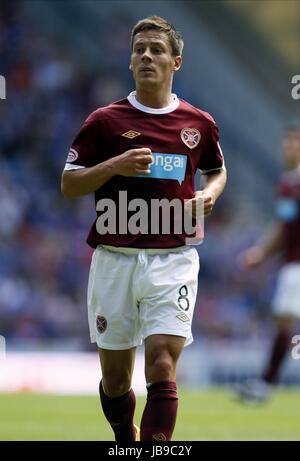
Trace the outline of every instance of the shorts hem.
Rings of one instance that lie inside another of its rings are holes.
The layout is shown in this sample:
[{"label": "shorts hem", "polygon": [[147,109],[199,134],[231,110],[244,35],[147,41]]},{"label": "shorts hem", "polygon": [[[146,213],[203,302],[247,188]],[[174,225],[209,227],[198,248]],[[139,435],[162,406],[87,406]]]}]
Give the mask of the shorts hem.
[{"label": "shorts hem", "polygon": [[98,347],[99,348],[111,350],[125,350],[140,346],[142,343],[142,341],[136,342],[137,343],[122,344],[118,344],[100,343],[100,341],[94,338],[91,338],[91,343],[96,343]]},{"label": "shorts hem", "polygon": [[179,336],[185,338],[185,342],[184,347],[188,346],[189,345],[193,342],[193,337],[190,333],[189,335],[179,334],[179,332],[174,330],[156,330],[152,331],[149,331],[143,338],[143,340],[152,335],[158,334],[175,336]]},{"label": "shorts hem", "polygon": [[285,308],[279,308],[277,307],[272,309],[272,315],[274,316],[283,317],[288,316],[286,317],[291,317],[299,319],[300,317],[300,312],[293,310]]}]

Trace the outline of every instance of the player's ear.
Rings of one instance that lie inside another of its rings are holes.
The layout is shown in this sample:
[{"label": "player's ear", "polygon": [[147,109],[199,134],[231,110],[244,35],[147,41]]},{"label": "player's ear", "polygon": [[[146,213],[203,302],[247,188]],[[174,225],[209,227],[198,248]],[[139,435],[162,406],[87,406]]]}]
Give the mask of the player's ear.
[{"label": "player's ear", "polygon": [[133,71],[132,70],[132,66],[131,61],[129,65],[129,70]]},{"label": "player's ear", "polygon": [[182,56],[176,56],[174,59],[174,71],[178,71],[180,68],[182,64]]}]

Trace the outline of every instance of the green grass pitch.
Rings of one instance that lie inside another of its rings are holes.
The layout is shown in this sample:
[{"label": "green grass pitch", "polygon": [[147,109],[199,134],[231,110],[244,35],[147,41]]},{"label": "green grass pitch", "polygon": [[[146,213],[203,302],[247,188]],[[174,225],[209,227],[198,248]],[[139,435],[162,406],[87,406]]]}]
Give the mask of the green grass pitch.
[{"label": "green grass pitch", "polygon": [[[229,391],[216,389],[201,391],[188,391],[180,388],[179,392],[180,400],[176,429],[172,440],[186,441],[201,440],[213,441],[230,440],[300,440],[300,390],[283,390],[277,391],[271,402],[262,406],[245,406],[235,401]],[[102,414],[97,396],[57,396],[26,394],[0,394],[0,440],[113,440],[112,433]],[[138,397],[135,422],[139,423],[145,401],[143,397]]]}]

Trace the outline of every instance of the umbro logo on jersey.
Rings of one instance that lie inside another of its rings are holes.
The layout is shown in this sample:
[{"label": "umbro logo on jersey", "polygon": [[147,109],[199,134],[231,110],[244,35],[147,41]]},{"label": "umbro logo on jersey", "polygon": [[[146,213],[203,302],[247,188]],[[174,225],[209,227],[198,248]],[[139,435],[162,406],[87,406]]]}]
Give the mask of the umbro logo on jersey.
[{"label": "umbro logo on jersey", "polygon": [[131,130],[127,131],[127,132],[122,134],[122,136],[127,138],[132,139],[140,135],[141,135],[141,133]]},{"label": "umbro logo on jersey", "polygon": [[201,138],[201,134],[200,133],[197,129],[193,128],[183,128],[181,131],[181,138],[184,143],[188,148],[193,149],[199,144]]}]

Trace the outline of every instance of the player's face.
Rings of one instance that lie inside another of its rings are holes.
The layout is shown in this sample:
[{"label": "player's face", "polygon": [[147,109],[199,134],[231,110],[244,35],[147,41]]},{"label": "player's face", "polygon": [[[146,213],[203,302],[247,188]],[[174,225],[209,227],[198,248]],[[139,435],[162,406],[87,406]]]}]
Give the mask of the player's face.
[{"label": "player's face", "polygon": [[171,45],[166,34],[156,31],[150,31],[139,32],[134,39],[133,48],[131,58],[130,68],[132,72],[137,85],[147,88],[156,88],[167,84],[171,84],[174,71],[178,70],[180,68],[182,60],[181,56],[173,57],[172,52]]},{"label": "player's face", "polygon": [[290,168],[296,168],[299,164],[300,166],[300,131],[294,131],[286,134],[283,141],[283,152],[284,158],[287,164]]}]

